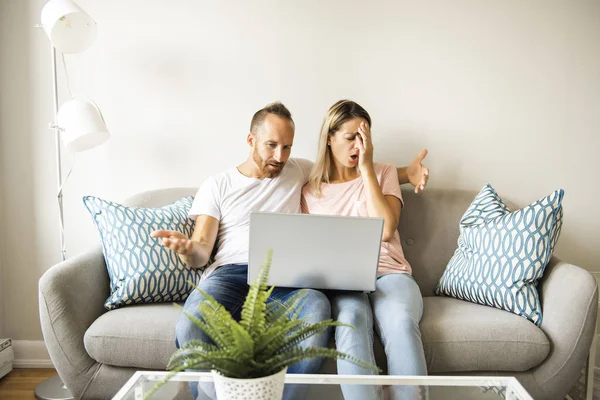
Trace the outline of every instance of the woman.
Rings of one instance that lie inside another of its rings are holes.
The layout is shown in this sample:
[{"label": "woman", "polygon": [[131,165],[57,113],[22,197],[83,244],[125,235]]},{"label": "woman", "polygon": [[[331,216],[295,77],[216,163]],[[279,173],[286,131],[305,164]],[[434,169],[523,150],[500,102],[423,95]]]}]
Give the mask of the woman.
[{"label": "woman", "polygon": [[[411,275],[411,268],[404,257],[397,228],[402,204],[402,198],[396,169],[392,164],[373,164],[373,148],[370,129],[371,119],[366,110],[353,101],[341,100],[334,104],[329,110],[322,125],[317,158],[308,183],[303,187],[302,208],[304,213],[367,217],[380,217],[384,219],[384,225],[375,292],[368,295],[363,293],[336,291],[330,295],[333,318],[356,328],[337,327],[335,335],[337,349],[365,360],[375,362],[373,348],[373,321],[384,346],[390,375],[426,375],[427,371],[419,327],[419,322],[422,316],[423,304],[419,288]],[[382,397],[381,388],[357,385],[343,385],[342,389],[345,399],[370,399]],[[418,388],[406,386],[392,386],[391,399],[407,399],[418,398]],[[373,373],[344,360],[338,360],[338,374],[369,374]]]}]

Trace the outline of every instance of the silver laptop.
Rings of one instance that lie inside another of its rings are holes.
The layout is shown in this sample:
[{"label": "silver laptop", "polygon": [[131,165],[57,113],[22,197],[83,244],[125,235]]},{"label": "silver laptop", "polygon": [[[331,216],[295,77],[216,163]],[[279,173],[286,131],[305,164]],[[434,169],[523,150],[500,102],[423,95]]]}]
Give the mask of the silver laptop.
[{"label": "silver laptop", "polygon": [[383,218],[348,217],[283,213],[251,212],[250,223],[248,283],[254,282],[264,261],[268,249],[273,249],[273,257],[267,285],[298,288],[349,290],[369,292],[374,291],[383,229]]}]

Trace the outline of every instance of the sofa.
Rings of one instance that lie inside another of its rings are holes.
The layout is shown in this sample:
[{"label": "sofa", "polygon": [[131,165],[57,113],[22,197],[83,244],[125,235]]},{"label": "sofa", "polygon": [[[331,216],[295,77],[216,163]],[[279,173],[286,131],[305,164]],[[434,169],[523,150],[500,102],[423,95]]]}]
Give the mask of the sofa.
[{"label": "sofa", "polygon": [[[553,257],[547,266],[543,277],[538,284],[544,317],[539,327],[524,318],[502,310],[447,297],[434,296],[433,291],[457,245],[459,220],[475,196],[475,192],[455,190],[427,189],[421,196],[404,189],[405,207],[398,225],[404,250],[424,299],[424,313],[420,325],[429,374],[435,375],[484,375],[515,376],[535,399],[563,399],[577,380],[586,363],[595,332],[598,303],[598,291],[595,279],[584,269]],[[175,351],[174,334],[179,310],[171,304],[148,304],[123,307],[109,312],[102,306],[109,294],[109,281],[101,245],[49,268],[39,281],[39,309],[44,340],[56,371],[77,399],[106,399],[112,397],[136,370],[164,370],[171,354]],[[196,188],[172,188],[139,193],[121,204],[142,207],[159,207],[196,192]],[[385,369],[385,358],[380,343],[375,344],[378,364]],[[325,362],[321,373],[335,373],[335,362]]]}]

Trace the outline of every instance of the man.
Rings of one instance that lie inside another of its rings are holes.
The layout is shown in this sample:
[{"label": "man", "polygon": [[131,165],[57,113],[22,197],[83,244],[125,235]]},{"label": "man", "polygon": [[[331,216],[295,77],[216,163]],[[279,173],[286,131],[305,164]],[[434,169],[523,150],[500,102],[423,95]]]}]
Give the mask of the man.
[{"label": "man", "polygon": [[[308,180],[312,162],[302,159],[289,159],[294,137],[295,125],[287,108],[282,103],[273,103],[260,110],[253,116],[247,142],[252,150],[246,161],[240,165],[206,179],[198,191],[189,213],[191,218],[197,218],[191,239],[176,231],[154,231],[151,236],[162,238],[163,245],[176,252],[185,264],[192,268],[202,268],[208,264],[216,242],[217,247],[213,262],[207,267],[198,286],[212,296],[238,319],[248,290],[247,275],[250,211],[259,211],[300,213],[300,199],[302,187]],[[327,296],[316,290],[308,289],[305,304],[300,316],[311,324],[330,318],[330,308]],[[410,167],[398,169],[400,183],[413,183],[416,191],[424,190],[428,177],[428,170],[420,164],[427,151],[423,151]],[[178,347],[191,340],[208,340],[205,334],[198,329],[183,313],[177,322],[176,337]],[[321,364],[321,359],[303,361],[288,368],[288,373],[317,373]],[[197,316],[197,305],[205,298],[195,290],[187,299],[184,309]],[[302,342],[302,347],[327,346],[328,334],[324,333],[309,338]],[[298,290],[287,288],[275,288],[269,299],[285,301]]]}]

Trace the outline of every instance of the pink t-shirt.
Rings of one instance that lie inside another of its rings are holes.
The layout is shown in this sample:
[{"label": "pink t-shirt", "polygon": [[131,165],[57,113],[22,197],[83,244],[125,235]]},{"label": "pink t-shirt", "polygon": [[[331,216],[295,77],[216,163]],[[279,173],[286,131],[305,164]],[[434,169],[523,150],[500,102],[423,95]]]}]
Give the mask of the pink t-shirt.
[{"label": "pink t-shirt", "polygon": [[[369,217],[362,177],[359,177],[351,181],[333,184],[321,184],[321,197],[317,197],[309,182],[304,186],[302,192],[301,205],[303,213],[330,215]],[[382,242],[379,261],[378,276],[390,273],[411,273],[411,268],[404,256],[397,229],[389,242]],[[396,169],[394,165],[375,163],[374,169],[384,197],[390,195],[399,198],[403,207],[403,202]]]}]

